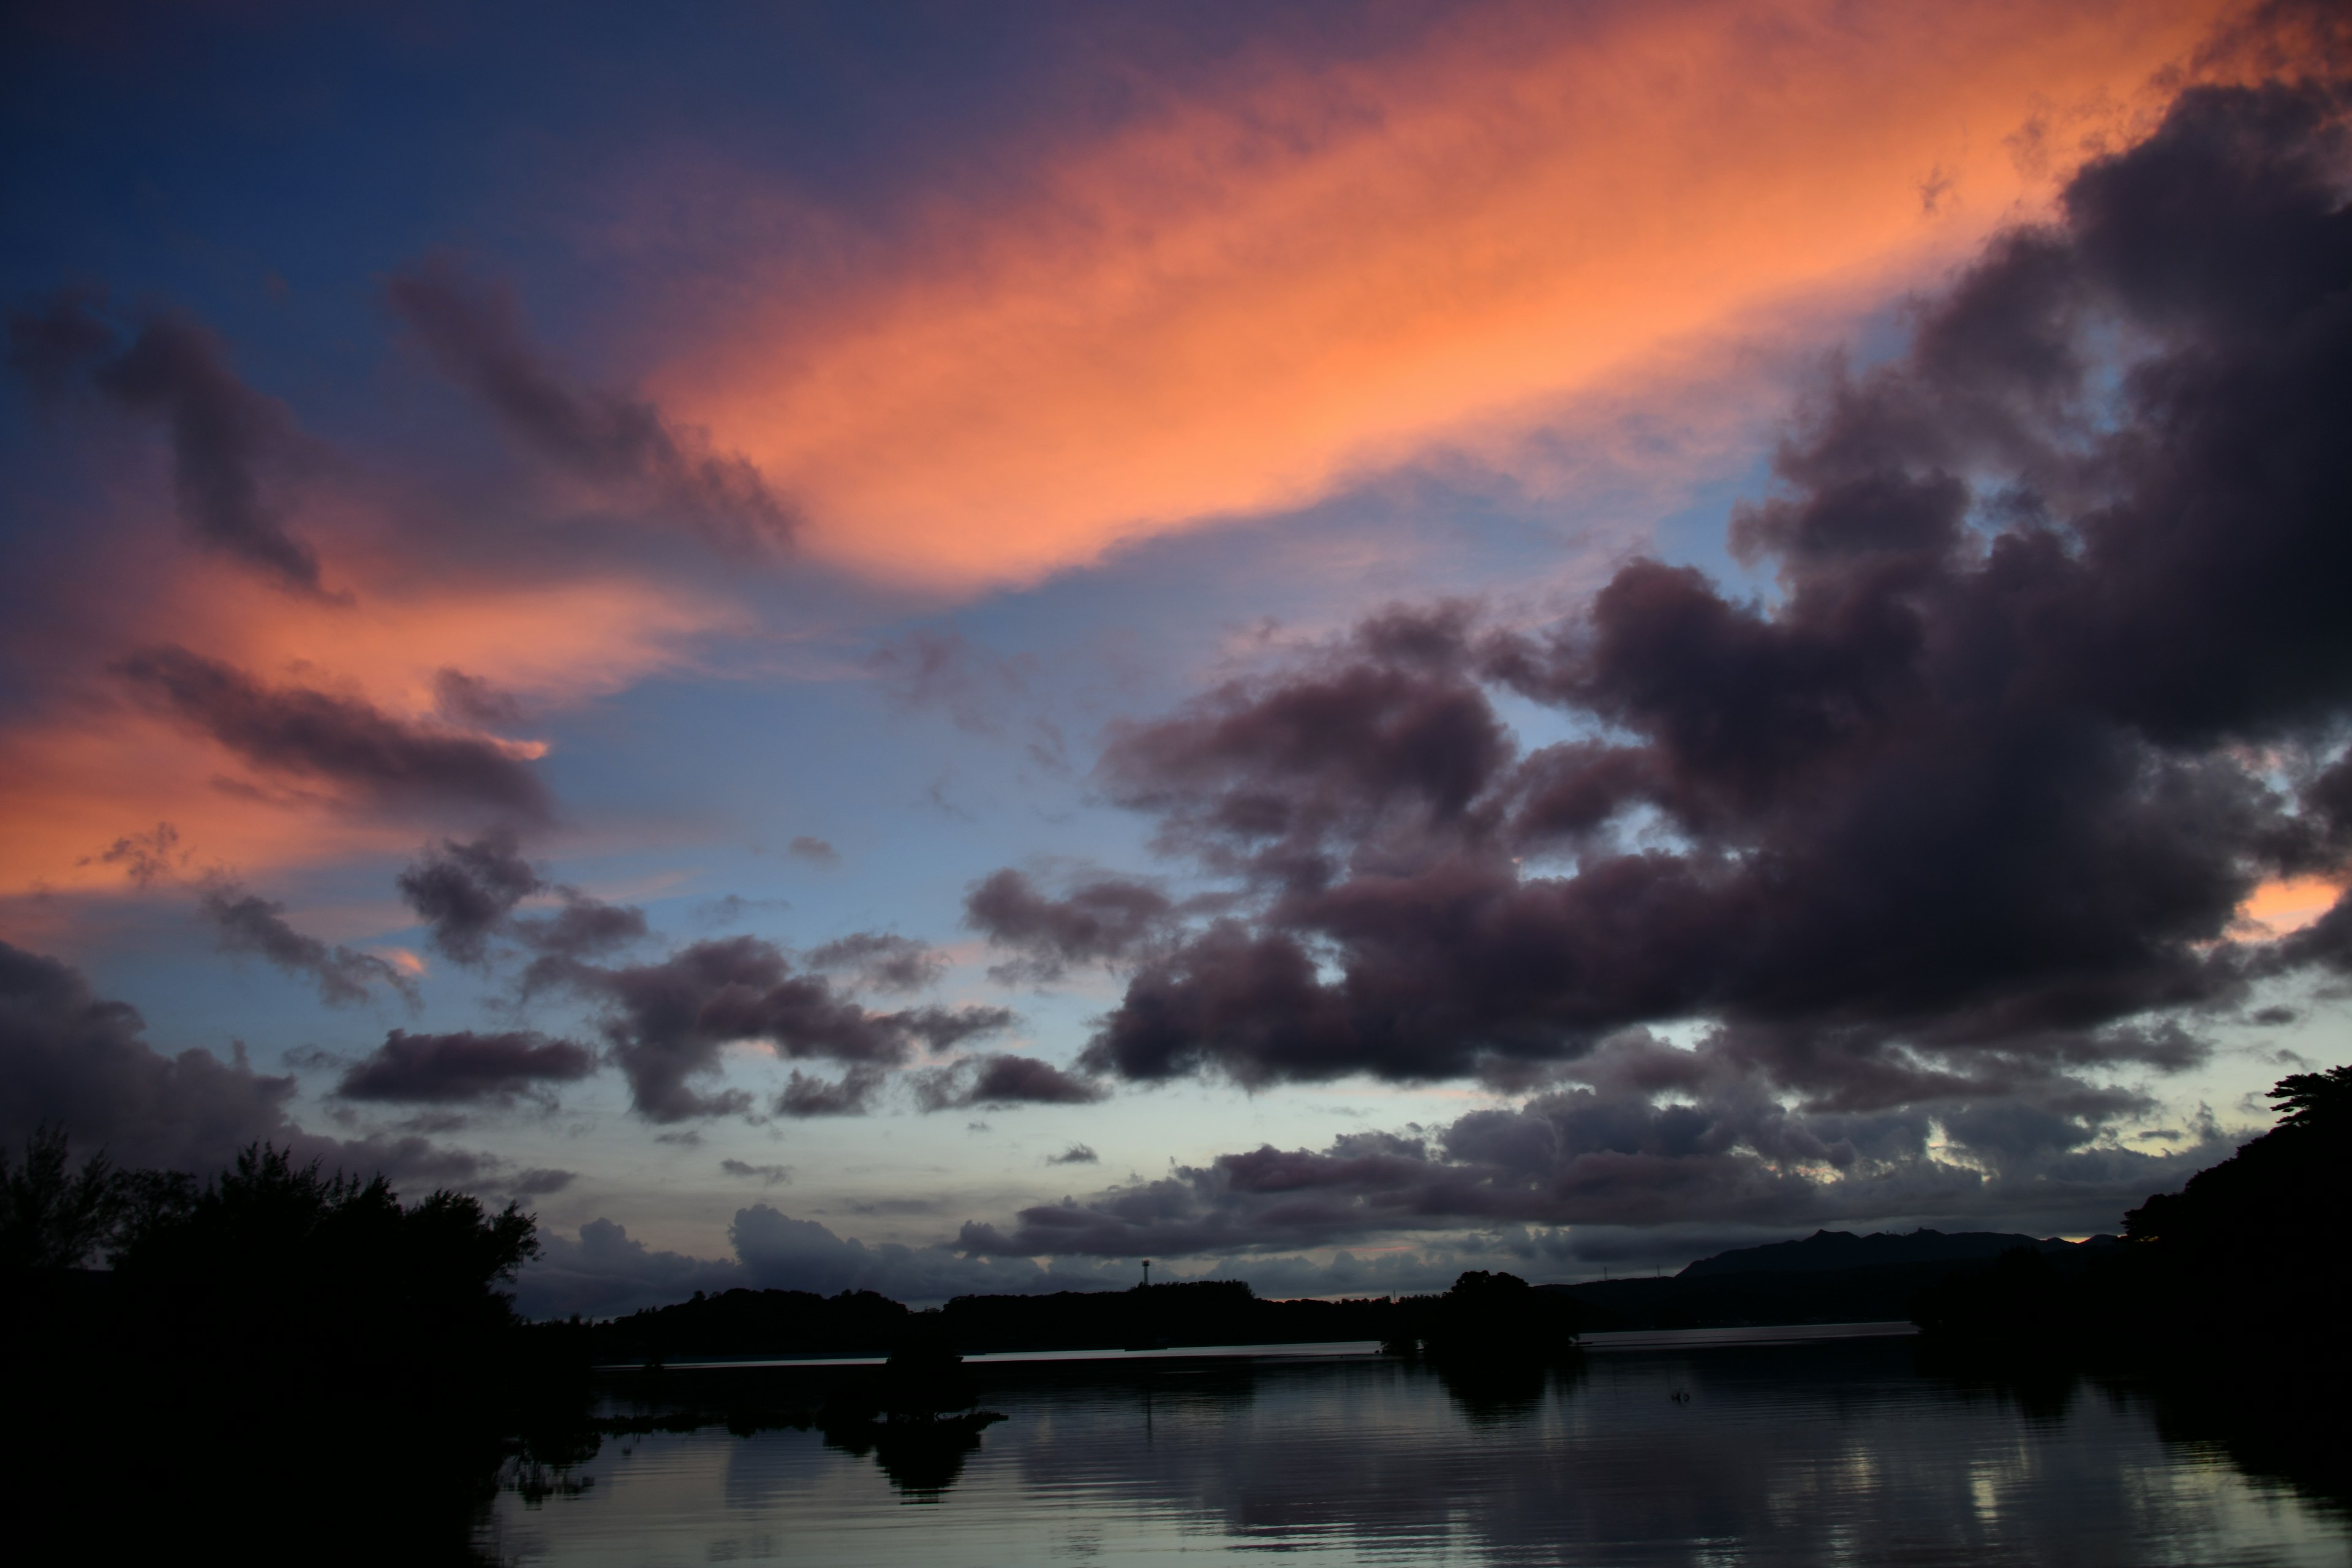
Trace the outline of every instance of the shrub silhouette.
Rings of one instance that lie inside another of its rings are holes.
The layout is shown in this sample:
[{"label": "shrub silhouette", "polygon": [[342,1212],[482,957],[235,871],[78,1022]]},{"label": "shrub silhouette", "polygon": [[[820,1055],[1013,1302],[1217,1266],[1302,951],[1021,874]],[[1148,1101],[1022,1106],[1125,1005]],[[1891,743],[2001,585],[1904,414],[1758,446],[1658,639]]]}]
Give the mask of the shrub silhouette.
[{"label": "shrub silhouette", "polygon": [[[327,1173],[267,1144],[249,1147],[208,1184],[172,1173],[115,1171],[100,1156],[71,1173],[64,1133],[44,1130],[4,1173],[11,1343],[32,1350],[15,1385],[12,1473],[52,1508],[107,1520],[115,1532],[151,1529],[161,1550],[214,1535],[269,1557],[331,1552],[345,1559],[415,1562],[463,1557],[471,1509],[494,1489],[522,1388],[538,1370],[544,1335],[520,1325],[502,1288],[537,1248],[533,1218],[512,1205],[493,1215],[473,1197],[443,1190],[404,1205],[387,1181]],[[137,1510],[107,1510],[108,1496],[129,1483],[142,1494]],[[102,1250],[116,1263],[111,1276],[78,1269]],[[170,1456],[169,1468],[140,1464],[148,1451]]]}]

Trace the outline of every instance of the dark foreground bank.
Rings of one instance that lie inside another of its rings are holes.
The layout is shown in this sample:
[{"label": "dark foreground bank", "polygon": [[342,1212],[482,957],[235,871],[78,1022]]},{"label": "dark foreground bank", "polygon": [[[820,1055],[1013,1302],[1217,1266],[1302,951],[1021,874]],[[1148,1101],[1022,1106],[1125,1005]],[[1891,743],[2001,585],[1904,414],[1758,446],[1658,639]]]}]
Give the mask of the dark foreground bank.
[{"label": "dark foreground bank", "polygon": [[471,1525],[536,1427],[567,1428],[588,1393],[578,1335],[520,1322],[503,1289],[536,1247],[530,1217],[446,1191],[404,1205],[387,1183],[330,1175],[259,1147],[206,1183],[170,1172],[114,1173],[98,1160],[73,1170],[61,1133],[34,1138],[20,1165],[2,1161],[0,1325],[11,1358],[5,1462],[16,1497],[11,1540],[76,1560],[168,1559],[226,1542],[257,1561],[309,1561],[328,1542],[341,1561],[420,1563],[471,1561]]},{"label": "dark foreground bank", "polygon": [[1911,1310],[1933,1352],[1949,1358],[2069,1358],[2102,1365],[2165,1369],[2195,1363],[2230,1363],[2269,1377],[2291,1363],[2299,1385],[2321,1374],[2339,1384],[2346,1365],[2347,1215],[2352,1212],[2352,1067],[2284,1078],[2269,1092],[2284,1114],[2276,1128],[2242,1146],[2233,1157],[2192,1177],[2179,1194],[2154,1195],[2124,1216],[2124,1241],[2071,1268],[2041,1252],[2020,1248],[1921,1290]]}]

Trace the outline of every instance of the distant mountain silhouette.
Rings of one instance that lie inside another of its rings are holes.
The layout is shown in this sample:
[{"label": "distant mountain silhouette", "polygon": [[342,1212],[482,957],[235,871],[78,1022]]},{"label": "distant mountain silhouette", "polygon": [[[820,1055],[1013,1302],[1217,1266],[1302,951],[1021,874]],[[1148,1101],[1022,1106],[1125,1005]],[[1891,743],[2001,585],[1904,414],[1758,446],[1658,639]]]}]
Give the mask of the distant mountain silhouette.
[{"label": "distant mountain silhouette", "polygon": [[2116,1237],[2095,1237],[2081,1244],[2007,1233],[1943,1233],[1921,1228],[1907,1234],[1817,1231],[1812,1237],[1729,1250],[1695,1262],[1672,1277],[1636,1277],[1540,1288],[1578,1303],[1588,1331],[1717,1328],[1897,1321],[1908,1316],[1915,1298],[1954,1273],[1972,1270],[2021,1248],[2063,1274],[2074,1274],[2121,1245]]},{"label": "distant mountain silhouette", "polygon": [[2037,1238],[2021,1234],[1978,1232],[1947,1234],[1925,1228],[1904,1234],[1819,1230],[1804,1238],[1728,1250],[1687,1265],[1675,1278],[1688,1279],[1748,1273],[1841,1271],[1895,1264],[1989,1259],[2018,1248],[2060,1255],[2116,1245],[2118,1237],[2100,1235],[2077,1245],[2060,1238]]}]

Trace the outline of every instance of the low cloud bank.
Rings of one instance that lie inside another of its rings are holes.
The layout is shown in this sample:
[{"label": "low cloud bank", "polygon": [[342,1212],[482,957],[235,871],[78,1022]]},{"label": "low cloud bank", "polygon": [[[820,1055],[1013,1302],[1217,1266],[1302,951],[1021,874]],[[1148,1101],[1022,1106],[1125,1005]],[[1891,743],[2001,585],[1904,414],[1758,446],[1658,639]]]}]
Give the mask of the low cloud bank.
[{"label": "low cloud bank", "polygon": [[2116,1124],[2148,1109],[2138,1096],[2025,1071],[1979,1100],[1955,1091],[1933,1109],[1902,1105],[1801,1109],[1785,1104],[1736,1040],[1719,1038],[1690,1051],[1634,1030],[1606,1042],[1559,1079],[1516,1106],[1472,1111],[1444,1126],[1343,1134],[1323,1150],[1258,1148],[1019,1212],[1007,1226],[968,1222],[958,1246],[980,1256],[1132,1258],[1238,1257],[1435,1237],[1444,1247],[1465,1234],[1523,1237],[1517,1246],[1559,1259],[1692,1256],[1675,1244],[1633,1247],[1608,1235],[1656,1228],[1681,1236],[1911,1224],[2073,1234],[2114,1227],[2123,1210],[2228,1153],[2230,1144],[2209,1121],[2185,1147],[2158,1154],[2123,1146]]}]

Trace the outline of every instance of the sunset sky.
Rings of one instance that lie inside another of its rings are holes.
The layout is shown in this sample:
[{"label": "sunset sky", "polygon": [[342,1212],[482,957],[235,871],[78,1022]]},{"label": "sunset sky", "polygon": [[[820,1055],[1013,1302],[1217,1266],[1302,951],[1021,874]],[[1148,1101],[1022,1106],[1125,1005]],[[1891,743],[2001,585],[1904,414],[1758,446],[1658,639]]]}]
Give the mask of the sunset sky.
[{"label": "sunset sky", "polygon": [[2326,7],[2189,3],[1198,5],[290,5],[19,6],[3,47],[0,295],[0,1137],[56,1121],[121,1163],[210,1170],[250,1140],[536,1210],[549,1251],[522,1282],[526,1310],[606,1313],[734,1283],[939,1298],[1215,1272],[1276,1295],[1429,1289],[1471,1265],[1568,1280],[1828,1227],[2092,1233],[2265,1125],[2275,1078],[2352,1059],[2352,229],[2345,35]]}]

